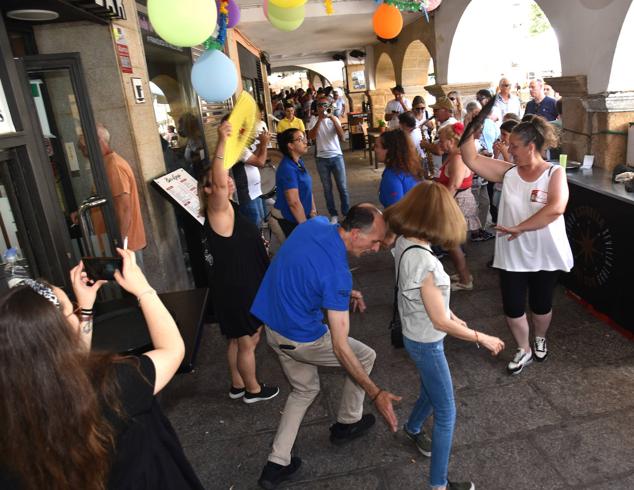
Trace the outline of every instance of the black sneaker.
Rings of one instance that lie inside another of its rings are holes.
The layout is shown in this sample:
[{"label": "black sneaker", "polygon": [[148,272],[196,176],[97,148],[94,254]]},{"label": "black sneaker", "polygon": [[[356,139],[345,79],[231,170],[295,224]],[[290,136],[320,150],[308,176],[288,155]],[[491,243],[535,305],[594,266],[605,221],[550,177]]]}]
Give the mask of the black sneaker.
[{"label": "black sneaker", "polygon": [[404,424],[403,429],[407,437],[414,442],[419,452],[423,455],[427,457],[431,457],[431,453],[432,441],[426,436],[422,430],[417,435],[410,432]]},{"label": "black sneaker", "polygon": [[447,490],[475,490],[475,486],[473,482],[454,482],[448,481]]},{"label": "black sneaker", "polygon": [[269,461],[264,467],[258,482],[259,486],[267,490],[271,490],[277,488],[279,484],[292,478],[301,465],[301,459],[298,457],[292,457],[289,466],[283,466]]},{"label": "black sneaker", "polygon": [[242,401],[248,404],[256,403],[257,402],[271,399],[279,394],[279,388],[275,386],[270,387],[265,385],[266,384],[261,383],[261,387],[260,392],[256,393],[251,393],[246,390]]},{"label": "black sneaker", "polygon": [[470,236],[470,240],[473,242],[480,242],[486,240],[486,239],[483,234],[483,230],[477,230],[473,232],[472,232]]},{"label": "black sneaker", "polygon": [[483,241],[485,241],[493,239],[497,236],[496,235],[487,231],[488,230],[481,230],[480,233],[480,235]]},{"label": "black sneaker", "polygon": [[244,396],[246,391],[244,387],[242,388],[236,388],[232,386],[231,386],[229,394],[230,399],[238,399]]},{"label": "black sneaker", "polygon": [[375,423],[375,418],[373,414],[364,414],[358,422],[350,424],[335,423],[330,428],[330,440],[333,445],[342,445],[366,433]]}]

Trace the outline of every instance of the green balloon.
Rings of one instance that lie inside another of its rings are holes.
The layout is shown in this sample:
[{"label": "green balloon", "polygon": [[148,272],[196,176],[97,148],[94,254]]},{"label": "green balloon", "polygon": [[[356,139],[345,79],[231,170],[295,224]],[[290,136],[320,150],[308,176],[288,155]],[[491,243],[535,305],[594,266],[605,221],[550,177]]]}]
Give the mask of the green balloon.
[{"label": "green balloon", "polygon": [[[291,21],[285,21],[277,19],[269,14],[269,20],[272,25],[279,30],[289,32],[293,31],[299,28],[302,24],[304,20],[303,16],[299,19]],[[269,7],[273,4],[270,4],[269,6]]]},{"label": "green balloon", "polygon": [[176,46],[191,47],[203,43],[214,31],[217,21],[217,8],[214,0],[180,0],[176,2],[172,0],[148,0],[148,14],[151,23],[156,32],[167,42]]},{"label": "green balloon", "polygon": [[269,18],[274,17],[276,20],[284,22],[295,22],[305,17],[305,5],[303,4],[297,7],[293,8],[286,8],[280,7],[276,5],[269,1],[268,4],[268,14]]}]

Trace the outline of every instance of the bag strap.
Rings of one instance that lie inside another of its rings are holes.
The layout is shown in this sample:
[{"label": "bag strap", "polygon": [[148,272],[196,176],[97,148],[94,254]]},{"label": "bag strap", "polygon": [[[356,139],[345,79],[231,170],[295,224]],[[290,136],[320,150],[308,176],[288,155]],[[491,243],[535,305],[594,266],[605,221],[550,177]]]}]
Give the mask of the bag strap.
[{"label": "bag strap", "polygon": [[397,270],[397,274],[396,281],[394,289],[393,308],[393,312],[392,321],[393,323],[397,318],[398,314],[398,298],[399,286],[400,270],[400,266],[403,256],[407,251],[412,249],[417,248],[424,250],[430,253],[433,253],[429,249],[419,245],[413,245],[408,247],[402,252],[398,262]]}]

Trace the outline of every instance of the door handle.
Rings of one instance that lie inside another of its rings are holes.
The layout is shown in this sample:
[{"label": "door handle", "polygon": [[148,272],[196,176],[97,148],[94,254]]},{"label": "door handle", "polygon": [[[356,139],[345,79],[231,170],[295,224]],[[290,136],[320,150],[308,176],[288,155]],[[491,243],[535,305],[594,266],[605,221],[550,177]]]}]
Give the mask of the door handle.
[{"label": "door handle", "polygon": [[104,197],[96,196],[92,196],[83,201],[78,210],[79,220],[82,233],[82,238],[85,248],[85,249],[90,256],[94,256],[95,252],[90,237],[89,223],[91,222],[88,212],[94,208],[103,206],[107,203],[107,199]]}]

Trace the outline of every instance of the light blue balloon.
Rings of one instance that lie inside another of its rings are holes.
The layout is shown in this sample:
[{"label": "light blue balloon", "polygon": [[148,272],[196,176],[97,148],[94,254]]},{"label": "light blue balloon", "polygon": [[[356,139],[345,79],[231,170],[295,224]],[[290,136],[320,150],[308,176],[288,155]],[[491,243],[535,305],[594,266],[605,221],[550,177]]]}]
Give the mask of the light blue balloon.
[{"label": "light blue balloon", "polygon": [[207,51],[201,55],[193,66],[191,74],[191,81],[194,89],[199,95],[203,99],[208,102],[222,102],[230,98],[237,91],[237,72],[234,63],[223,52],[214,49]]}]

